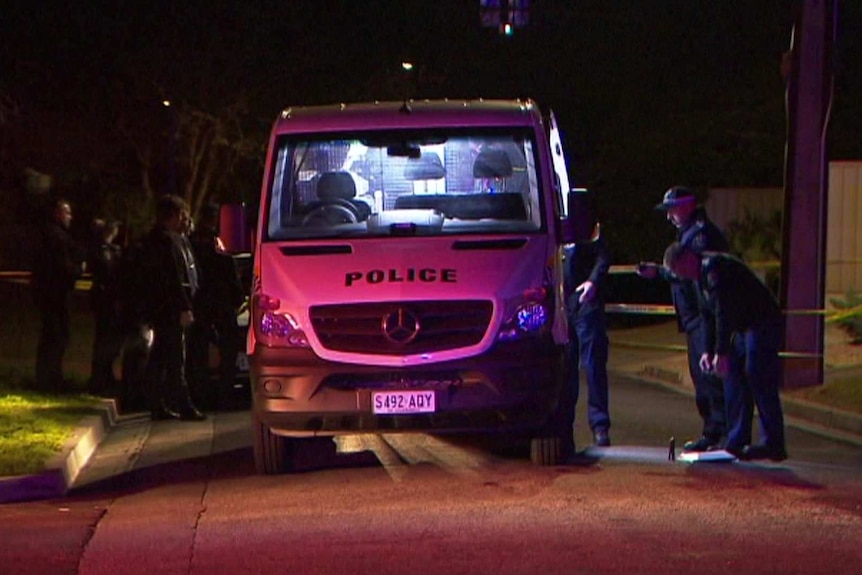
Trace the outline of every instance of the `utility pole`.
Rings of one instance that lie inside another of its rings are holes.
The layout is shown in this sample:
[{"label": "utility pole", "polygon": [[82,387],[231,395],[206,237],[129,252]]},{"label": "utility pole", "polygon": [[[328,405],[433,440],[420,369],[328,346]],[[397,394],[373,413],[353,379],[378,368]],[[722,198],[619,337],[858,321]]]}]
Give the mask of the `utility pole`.
[{"label": "utility pole", "polygon": [[782,307],[786,310],[785,349],[790,353],[784,364],[784,387],[790,388],[823,384],[824,356],[824,316],[819,312],[825,305],[826,210],[828,183],[828,162],[826,138],[831,102],[833,67],[832,59],[837,0],[799,0],[796,5],[797,12],[791,40],[791,46],[783,64],[787,79],[787,102],[788,128],[786,153],[781,292]]}]

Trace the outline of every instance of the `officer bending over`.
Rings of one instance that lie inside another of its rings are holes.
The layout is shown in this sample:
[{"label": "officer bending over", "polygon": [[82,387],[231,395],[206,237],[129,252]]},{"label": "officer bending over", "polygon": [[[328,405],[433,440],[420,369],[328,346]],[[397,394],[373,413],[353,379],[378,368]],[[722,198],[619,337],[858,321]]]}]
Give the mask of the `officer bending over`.
[{"label": "officer bending over", "polygon": [[[676,241],[665,252],[664,265],[677,276],[698,282],[705,350],[700,359],[700,368],[704,371],[713,371],[724,380],[727,428],[724,449],[741,459],[768,459],[779,461],[786,459],[783,414],[779,393],[781,371],[778,353],[782,338],[782,319],[780,309],[773,295],[761,280],[740,260],[727,254],[705,253],[700,255]],[[752,398],[758,409],[760,429],[758,444],[752,445],[751,431],[753,415]]]}]

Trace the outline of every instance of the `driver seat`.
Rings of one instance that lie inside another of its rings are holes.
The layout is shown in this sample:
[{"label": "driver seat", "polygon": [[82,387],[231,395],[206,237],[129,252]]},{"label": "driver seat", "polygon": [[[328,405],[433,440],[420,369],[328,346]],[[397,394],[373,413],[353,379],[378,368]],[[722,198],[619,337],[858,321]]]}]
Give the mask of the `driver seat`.
[{"label": "driver seat", "polygon": [[371,212],[370,206],[363,201],[355,199],[356,195],[356,187],[354,179],[348,171],[334,171],[332,172],[325,172],[321,174],[316,186],[316,196],[324,203],[337,203],[350,206],[360,222],[367,219]]},{"label": "driver seat", "polygon": [[316,194],[319,199],[325,202],[335,200],[342,200],[351,201],[356,195],[356,188],[354,180],[348,172],[342,171],[324,172],[320,177],[316,187]]}]

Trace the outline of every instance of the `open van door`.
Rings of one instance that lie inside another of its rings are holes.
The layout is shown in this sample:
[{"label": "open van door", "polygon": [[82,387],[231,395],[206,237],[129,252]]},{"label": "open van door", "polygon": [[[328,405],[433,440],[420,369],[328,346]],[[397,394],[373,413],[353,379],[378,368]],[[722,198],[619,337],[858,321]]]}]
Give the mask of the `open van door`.
[{"label": "open van door", "polygon": [[564,199],[564,195],[569,191],[570,186],[560,133],[558,127],[553,111],[550,111],[548,124],[549,130],[549,144],[551,149],[553,166],[558,187],[556,195],[560,212],[563,216],[568,216],[567,203]]},{"label": "open van door", "polygon": [[240,254],[250,252],[252,247],[252,230],[249,230],[247,209],[245,204],[225,204],[220,207],[219,222],[219,237],[226,252],[230,254]]}]

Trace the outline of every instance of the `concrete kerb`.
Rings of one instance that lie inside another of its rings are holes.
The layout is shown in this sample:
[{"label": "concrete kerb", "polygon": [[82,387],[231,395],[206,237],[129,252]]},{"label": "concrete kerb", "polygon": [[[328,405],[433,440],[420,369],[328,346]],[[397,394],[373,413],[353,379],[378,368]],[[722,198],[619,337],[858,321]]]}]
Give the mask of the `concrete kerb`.
[{"label": "concrete kerb", "polygon": [[826,436],[862,447],[862,418],[859,414],[821,405],[798,398],[785,396],[782,399],[783,410],[790,423],[796,427],[814,433]]},{"label": "concrete kerb", "polygon": [[66,494],[83,468],[91,458],[111,427],[116,424],[118,417],[116,402],[105,398],[96,407],[96,413],[82,419],[60,451],[46,462],[44,471],[34,474],[0,478],[0,503],[4,503],[60,497]]}]

